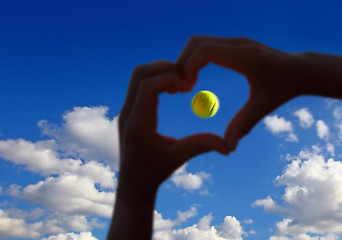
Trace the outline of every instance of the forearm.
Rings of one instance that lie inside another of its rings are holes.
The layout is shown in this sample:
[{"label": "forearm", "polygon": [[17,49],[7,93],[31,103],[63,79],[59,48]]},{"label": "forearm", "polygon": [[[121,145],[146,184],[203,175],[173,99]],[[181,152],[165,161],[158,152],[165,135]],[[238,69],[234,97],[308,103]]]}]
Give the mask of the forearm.
[{"label": "forearm", "polygon": [[157,188],[153,188],[149,186],[142,186],[138,184],[133,184],[119,177],[118,189],[117,191],[114,212],[109,232],[106,240],[129,240],[133,239],[146,240],[150,240],[152,236],[153,224],[153,214],[155,201],[157,192]]},{"label": "forearm", "polygon": [[342,56],[330,55],[326,54],[314,53],[305,53],[299,55],[299,59],[305,62],[304,67],[298,77],[299,90],[301,88],[301,94],[310,95],[316,95],[342,99]]}]

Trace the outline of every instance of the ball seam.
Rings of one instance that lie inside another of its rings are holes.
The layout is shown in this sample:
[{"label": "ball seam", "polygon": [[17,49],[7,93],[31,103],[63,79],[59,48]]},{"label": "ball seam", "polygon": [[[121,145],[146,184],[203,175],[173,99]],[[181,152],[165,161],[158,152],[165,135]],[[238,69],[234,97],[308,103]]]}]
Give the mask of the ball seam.
[{"label": "ball seam", "polygon": [[216,99],[209,113],[209,117],[210,117],[213,110],[216,104]]}]

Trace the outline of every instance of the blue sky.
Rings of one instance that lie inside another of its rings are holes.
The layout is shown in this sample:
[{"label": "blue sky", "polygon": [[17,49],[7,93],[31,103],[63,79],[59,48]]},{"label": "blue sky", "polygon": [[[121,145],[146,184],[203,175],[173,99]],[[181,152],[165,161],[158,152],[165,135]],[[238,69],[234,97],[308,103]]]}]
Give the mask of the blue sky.
[{"label": "blue sky", "polygon": [[[0,213],[0,239],[105,239],[116,191],[118,153],[117,144],[117,118],[123,104],[132,69],[137,65],[163,59],[175,61],[189,38],[194,35],[208,35],[222,37],[248,37],[275,48],[289,52],[302,52],[309,51],[342,54],[341,13],[342,2],[336,1],[174,1],[1,1],[0,6]],[[161,186],[156,203],[154,240],[169,239],[185,240],[208,239],[333,240],[342,239],[342,194],[340,188],[342,181],[341,147],[342,137],[342,103],[336,100],[309,96],[303,96],[286,103],[264,119],[241,141],[237,150],[228,157],[213,153],[198,156],[180,169]],[[222,136],[229,121],[246,100],[248,95],[248,85],[243,76],[211,64],[202,70],[194,90],[188,94],[160,95],[158,132],[176,137],[182,137],[198,132],[209,131]],[[192,113],[190,106],[193,95],[204,88],[212,91],[219,97],[221,106],[216,116],[209,119],[200,119]]]}]

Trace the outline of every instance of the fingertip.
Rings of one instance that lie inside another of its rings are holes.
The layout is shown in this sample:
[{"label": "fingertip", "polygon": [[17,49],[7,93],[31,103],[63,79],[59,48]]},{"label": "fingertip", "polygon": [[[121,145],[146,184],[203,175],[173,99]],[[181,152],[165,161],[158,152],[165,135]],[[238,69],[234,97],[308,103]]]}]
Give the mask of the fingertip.
[{"label": "fingertip", "polygon": [[221,139],[223,140],[219,142],[215,145],[215,150],[223,155],[224,155],[228,156],[230,151],[230,150],[225,140]]},{"label": "fingertip", "polygon": [[239,140],[239,138],[235,136],[226,134],[225,137],[225,141],[227,145],[227,147],[229,150],[229,152],[234,152],[236,150]]},{"label": "fingertip", "polygon": [[227,156],[229,155],[231,151],[227,148],[223,149],[217,149],[216,151],[221,154]]}]

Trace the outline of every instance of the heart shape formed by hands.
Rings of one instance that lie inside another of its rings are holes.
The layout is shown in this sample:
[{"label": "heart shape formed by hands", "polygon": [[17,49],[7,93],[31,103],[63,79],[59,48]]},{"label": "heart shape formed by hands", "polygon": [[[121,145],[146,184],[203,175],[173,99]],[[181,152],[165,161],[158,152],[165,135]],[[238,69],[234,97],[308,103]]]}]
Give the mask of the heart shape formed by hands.
[{"label": "heart shape formed by hands", "polygon": [[[166,179],[178,168],[196,155],[213,150],[227,155],[236,148],[238,141],[250,131],[257,122],[269,113],[287,101],[302,94],[322,95],[332,97],[341,97],[340,90],[340,59],[335,56],[325,56],[321,54],[291,54],[276,50],[246,38],[236,38],[192,37],[189,41],[177,60],[176,64],[166,61],[160,61],[136,67],[131,78],[125,103],[119,117],[120,157],[120,172],[113,219],[110,231],[107,239],[152,239],[153,210],[158,188],[162,182]],[[199,70],[210,62],[238,72],[246,77],[250,87],[249,98],[246,103],[237,113],[229,123],[223,138],[211,133],[199,133],[180,139],[171,138],[157,133],[157,118],[158,94],[164,92],[173,93],[191,91],[196,82]],[[308,78],[313,81],[310,87],[304,79]]]},{"label": "heart shape formed by hands", "polygon": [[[287,101],[302,94],[311,94],[341,97],[339,84],[340,80],[340,74],[336,74],[336,69],[340,69],[340,60],[335,57],[311,54],[291,54],[276,50],[246,38],[236,38],[192,37],[189,41],[177,60],[176,64],[168,61],[160,61],[136,67],[132,75],[125,103],[119,117],[120,157],[120,170],[115,209],[111,228],[107,239],[151,239],[152,234],[153,212],[156,195],[159,185],[177,169],[191,158],[199,154],[214,150],[226,155],[235,149],[240,139],[247,134],[260,119]],[[173,93],[191,91],[196,82],[199,70],[210,62],[235,71],[245,76],[250,86],[249,98],[246,103],[237,113],[229,123],[225,133],[224,139],[214,134],[208,133],[202,133],[189,136],[182,139],[177,139],[157,134],[157,120],[158,94],[164,92]],[[331,77],[334,81],[329,81],[331,88],[318,83],[322,77]],[[313,78],[313,86],[308,89],[305,78]],[[318,70],[311,74],[313,65]],[[319,77],[313,76],[318,73]],[[321,90],[327,88],[326,92]]]},{"label": "heart shape formed by hands", "polygon": [[[120,149],[121,155],[120,172],[130,172],[124,175],[130,177],[130,181],[139,181],[143,178],[145,183],[157,188],[173,171],[198,154],[214,150],[226,155],[235,149],[240,139],[247,134],[260,119],[279,106],[299,94],[298,88],[295,81],[290,81],[292,76],[296,71],[294,62],[299,60],[293,55],[273,49],[251,40],[243,38],[226,39],[210,37],[192,37],[189,41],[177,60],[176,64],[168,61],[160,61],[136,67],[132,75],[125,103],[119,118]],[[210,62],[245,75],[250,85],[250,92],[248,101],[237,113],[230,122],[225,132],[224,139],[214,134],[208,133],[200,133],[181,139],[175,139],[157,133],[157,118],[158,94],[164,92],[170,93],[191,91],[196,82],[199,70]]]},{"label": "heart shape formed by hands", "polygon": [[[225,140],[228,146],[229,151],[234,151],[240,139],[244,136],[266,115],[284,103],[300,94],[296,81],[291,81],[296,72],[294,61],[300,60],[296,55],[290,54],[273,49],[255,41],[245,38],[222,38],[195,36],[189,40],[179,57],[176,64],[181,74],[190,84],[195,85],[199,70],[211,62],[215,64],[235,71],[246,76],[250,87],[250,91],[249,98],[245,105],[240,109],[230,122],[225,132]],[[226,85],[229,86],[229,81]]]}]

